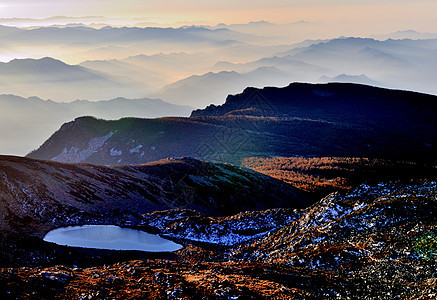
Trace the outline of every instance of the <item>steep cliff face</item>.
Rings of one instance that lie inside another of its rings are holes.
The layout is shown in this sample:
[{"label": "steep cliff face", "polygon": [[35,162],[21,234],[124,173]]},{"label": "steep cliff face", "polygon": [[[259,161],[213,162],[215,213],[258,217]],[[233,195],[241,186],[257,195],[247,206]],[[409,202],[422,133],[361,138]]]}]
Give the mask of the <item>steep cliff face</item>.
[{"label": "steep cliff face", "polygon": [[105,165],[138,164],[171,157],[189,156],[212,161],[228,162],[238,164],[247,157],[334,156],[369,157],[435,161],[434,154],[437,150],[437,97],[404,91],[397,91],[352,84],[293,84],[284,88],[246,89],[242,94],[229,97],[223,106],[211,106],[204,110],[194,111],[191,118],[136,119],[128,118],[117,121],[107,121],[84,117],[66,124],[38,149],[27,157],[67,162],[86,162]]}]

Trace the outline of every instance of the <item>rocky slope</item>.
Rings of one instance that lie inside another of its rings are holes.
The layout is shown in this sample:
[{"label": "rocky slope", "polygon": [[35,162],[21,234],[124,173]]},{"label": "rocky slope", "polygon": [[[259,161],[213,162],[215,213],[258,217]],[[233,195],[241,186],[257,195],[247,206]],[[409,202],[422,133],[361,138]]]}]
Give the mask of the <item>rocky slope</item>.
[{"label": "rocky slope", "polygon": [[238,165],[246,157],[301,156],[334,156],[367,157],[435,161],[434,155],[437,146],[436,97],[412,92],[390,90],[353,84],[320,84],[316,85],[295,83],[283,88],[246,89],[241,95],[229,96],[224,106],[211,106],[201,111],[194,111],[191,118],[136,119],[130,118],[114,121],[106,121],[89,118],[80,118],[66,124],[38,149],[27,156],[34,158],[70,162],[86,162],[106,165],[143,163],[170,157],[189,156],[214,161],[230,162]]},{"label": "rocky slope", "polygon": [[138,228],[152,229],[167,237],[185,242],[197,242],[217,245],[218,246],[232,246],[264,235],[271,231],[291,224],[302,216],[302,212],[296,209],[288,209],[279,208],[262,211],[248,211],[240,213],[236,215],[224,217],[212,217],[203,215],[191,210],[173,210],[156,212],[144,215]]},{"label": "rocky slope", "polygon": [[348,194],[333,194],[307,209],[300,219],[251,243],[237,247],[234,251],[234,257],[245,260],[287,265],[310,271],[317,270],[338,276],[355,287],[333,290],[325,296],[344,298],[348,297],[389,298],[434,298],[437,294],[437,283],[434,276],[437,265],[437,241],[436,237],[437,229],[436,216],[437,184],[434,180],[412,184],[382,183],[375,186],[362,185]]},{"label": "rocky slope", "polygon": [[[227,217],[207,217],[190,210],[175,210],[150,213],[142,216],[140,227],[154,228],[157,232],[183,241],[185,247],[168,260],[145,258],[129,262],[129,255],[118,253],[117,264],[92,251],[84,253],[100,259],[95,262],[75,260],[71,261],[71,256],[85,255],[74,249],[68,249],[70,254],[62,258],[67,265],[60,265],[41,268],[5,268],[0,271],[0,290],[4,296],[23,299],[42,298],[73,298],[84,297],[102,299],[118,297],[129,299],[143,298],[184,299],[270,299],[436,299],[437,285],[435,278],[437,248],[435,212],[437,189],[437,182],[430,180],[417,180],[408,184],[396,182],[360,186],[348,193],[335,193],[306,209],[300,211],[294,210],[276,209],[259,212],[247,212]],[[58,246],[57,255],[65,254],[63,248]]]},{"label": "rocky slope", "polygon": [[[1,195],[0,296],[6,299],[67,298],[144,298],[227,299],[235,298],[320,299],[390,299],[395,298],[434,299],[437,294],[435,277],[437,248],[435,212],[437,197],[437,184],[435,178],[384,182],[370,185],[363,184],[348,191],[337,192],[304,209],[275,209],[242,212],[227,216],[211,216],[267,206],[305,205],[289,200],[299,194],[290,186],[269,177],[228,165],[207,163],[191,159],[173,159],[137,166],[107,167],[81,164],[74,165],[13,157],[0,157]],[[74,248],[55,245],[41,241],[42,234],[54,227],[74,224],[117,224],[156,233],[183,244],[184,248],[174,253],[157,254]],[[154,210],[179,206],[203,210],[202,214],[191,209]],[[239,195],[238,201],[229,204],[233,195]]]},{"label": "rocky slope", "polygon": [[[306,292],[307,297],[335,299],[356,299],[360,298],[373,299],[419,299],[434,299],[437,294],[437,282],[434,277],[437,266],[437,223],[435,218],[437,197],[437,182],[432,180],[415,180],[409,183],[394,182],[380,183],[371,186],[364,184],[348,192],[334,193],[308,208],[300,211],[292,210],[272,210],[254,213],[244,213],[237,216],[222,218],[203,218],[186,212],[154,213],[148,217],[154,219],[161,215],[160,222],[151,222],[165,234],[175,237],[181,235],[192,241],[199,241],[233,247],[225,249],[220,260],[229,261],[238,261],[241,269],[256,262],[264,267],[273,265],[288,269],[288,278],[277,269],[271,273],[273,278],[283,276],[283,284],[297,292],[296,296]],[[253,230],[250,238],[241,237],[233,240],[236,236],[237,229]],[[260,285],[250,286],[255,291]],[[305,281],[301,276],[306,272],[307,276]]]}]

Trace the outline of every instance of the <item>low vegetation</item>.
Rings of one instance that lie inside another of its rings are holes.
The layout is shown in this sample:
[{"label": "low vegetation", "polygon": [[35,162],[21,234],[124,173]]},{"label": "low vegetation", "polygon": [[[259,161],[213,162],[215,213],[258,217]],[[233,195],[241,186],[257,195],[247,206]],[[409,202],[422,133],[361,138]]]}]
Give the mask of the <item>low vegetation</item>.
[{"label": "low vegetation", "polygon": [[382,181],[390,181],[397,180],[408,181],[412,179],[437,175],[437,171],[436,166],[413,162],[363,158],[339,157],[316,157],[312,158],[298,157],[282,157],[270,158],[252,157],[243,160],[242,164],[243,166],[289,183],[302,190],[311,193],[315,198],[322,197],[334,191],[348,190],[357,185],[364,183],[372,184]]}]

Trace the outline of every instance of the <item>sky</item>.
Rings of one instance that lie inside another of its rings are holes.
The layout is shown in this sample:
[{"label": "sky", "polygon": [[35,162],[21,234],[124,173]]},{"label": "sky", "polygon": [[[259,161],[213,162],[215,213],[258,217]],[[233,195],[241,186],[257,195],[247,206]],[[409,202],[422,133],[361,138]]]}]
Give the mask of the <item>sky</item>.
[{"label": "sky", "polygon": [[41,1],[29,0],[8,0],[0,2],[0,18],[45,18],[53,16],[102,16],[114,18],[127,19],[137,18],[137,20],[161,23],[171,23],[202,24],[212,25],[222,22],[229,24],[263,20],[278,23],[284,23],[301,21],[346,24],[363,28],[367,27],[372,28],[377,27],[389,30],[396,29],[400,30],[411,29],[432,32],[437,26],[437,0],[431,0],[306,0],[203,0],[122,0],[45,0]]}]

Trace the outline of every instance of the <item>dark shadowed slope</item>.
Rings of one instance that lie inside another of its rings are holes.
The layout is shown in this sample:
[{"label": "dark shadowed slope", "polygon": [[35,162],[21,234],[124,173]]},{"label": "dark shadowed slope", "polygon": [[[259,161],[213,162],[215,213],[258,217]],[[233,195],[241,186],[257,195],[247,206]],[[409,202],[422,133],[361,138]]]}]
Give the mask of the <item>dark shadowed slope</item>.
[{"label": "dark shadowed slope", "polygon": [[153,161],[169,157],[191,156],[208,160],[240,163],[243,158],[262,156],[332,156],[369,157],[435,161],[435,154],[437,150],[437,97],[418,93],[385,89],[353,84],[336,83],[328,84],[308,84],[294,83],[284,88],[266,88],[262,89],[248,88],[241,94],[229,96],[223,106],[210,105],[207,109],[194,111],[191,118],[133,119],[122,119],[118,121],[107,121],[90,118],[80,118],[66,124],[38,149],[28,157],[66,162],[87,162],[101,164],[135,164]]},{"label": "dark shadowed slope", "polygon": [[306,205],[304,197],[291,186],[271,177],[252,171],[222,164],[214,164],[187,158],[166,160],[140,166],[120,167],[111,168],[91,165],[74,165],[7,156],[0,156],[0,227],[3,232],[38,232],[38,228],[74,224],[74,216],[81,212],[87,214],[94,214],[98,221],[105,224],[105,215],[115,211],[125,211],[135,214],[146,213],[161,209],[180,208],[194,209],[212,215],[225,215],[247,210],[259,210],[274,207],[302,207]]},{"label": "dark shadowed slope", "polygon": [[393,90],[357,84],[345,83],[312,84],[300,83],[293,83],[284,88],[266,87],[262,89],[248,88],[239,94],[229,95],[225,103],[219,106],[211,105],[206,108],[193,111],[192,116],[218,116],[240,114],[239,111],[246,109],[258,110],[261,116],[282,117],[295,117],[325,120],[335,122],[352,122],[361,123],[374,121],[387,122],[391,119],[407,117],[407,120],[414,118],[419,119],[418,115],[430,118],[430,110],[436,111],[437,107],[437,96],[399,90]]}]

